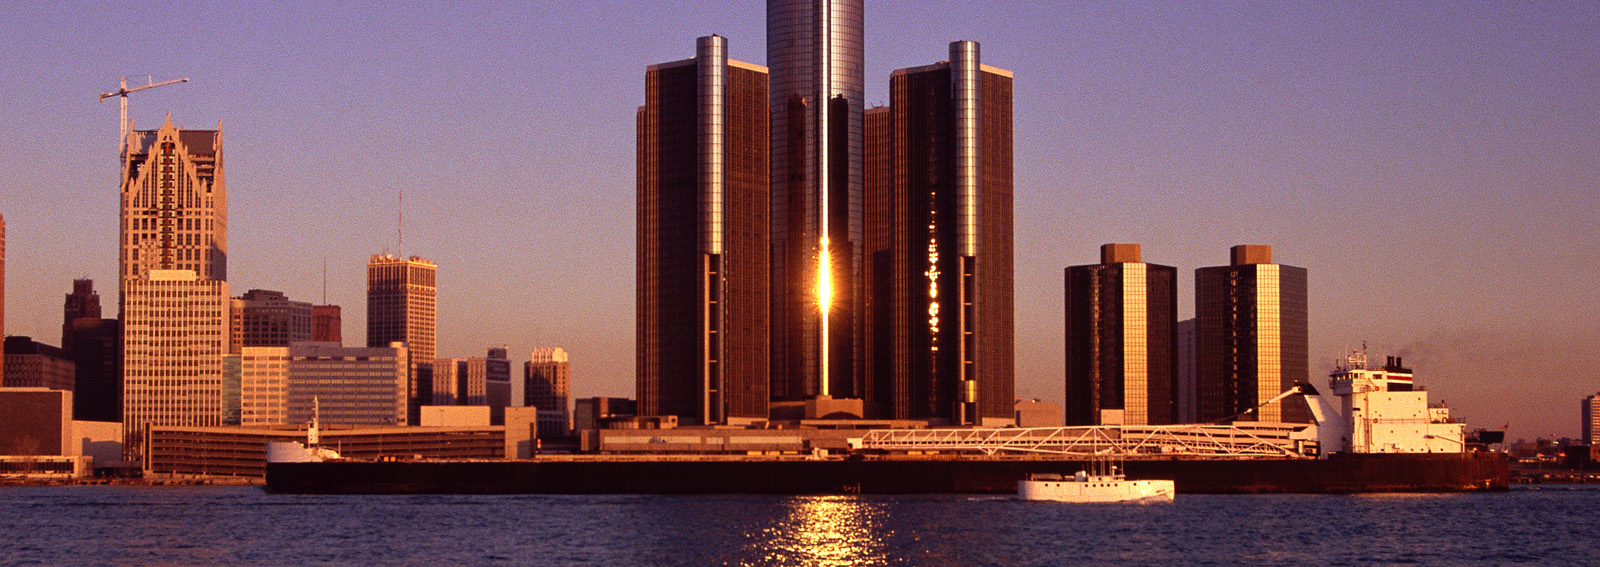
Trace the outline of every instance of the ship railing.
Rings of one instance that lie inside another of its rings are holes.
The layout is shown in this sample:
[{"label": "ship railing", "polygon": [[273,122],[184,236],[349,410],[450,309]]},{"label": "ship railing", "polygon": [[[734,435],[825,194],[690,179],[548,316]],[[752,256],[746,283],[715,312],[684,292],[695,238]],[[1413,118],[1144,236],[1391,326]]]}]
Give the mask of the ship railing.
[{"label": "ship railing", "polygon": [[1088,426],[1044,428],[991,428],[872,430],[865,433],[861,443],[862,449],[914,452],[952,451],[960,452],[1045,454],[1082,457],[1139,455],[1302,458],[1306,457],[1289,435],[1302,426],[1279,424],[1252,425]]}]

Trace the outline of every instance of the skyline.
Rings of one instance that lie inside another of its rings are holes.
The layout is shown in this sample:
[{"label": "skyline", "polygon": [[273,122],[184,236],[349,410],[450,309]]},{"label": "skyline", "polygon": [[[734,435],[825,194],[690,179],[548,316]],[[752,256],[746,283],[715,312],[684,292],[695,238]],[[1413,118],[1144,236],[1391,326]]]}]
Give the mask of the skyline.
[{"label": "skyline", "polygon": [[[1016,73],[1017,394],[1060,402],[1062,383],[1061,268],[1093,262],[1101,243],[1140,243],[1146,261],[1178,267],[1179,317],[1193,317],[1194,269],[1225,264],[1234,244],[1272,244],[1277,260],[1309,271],[1312,378],[1365,341],[1372,355],[1404,355],[1424,385],[1477,428],[1511,424],[1511,438],[1577,434],[1577,401],[1598,388],[1600,298],[1582,292],[1597,287],[1600,138],[1600,8],[1592,5],[1208,6],[1036,6],[1012,2],[976,15],[957,3],[868,3],[866,12],[866,105],[887,103],[889,71],[942,60],[952,38],[982,42],[986,62]],[[637,6],[617,14],[600,5],[458,8],[437,19],[443,5],[391,17],[342,5],[319,21],[316,8],[238,9],[225,7],[21,6],[7,15],[5,72],[18,80],[4,109],[6,178],[0,209],[9,224],[7,333],[58,344],[61,300],[76,277],[92,277],[105,295],[116,280],[116,105],[96,102],[121,76],[192,81],[130,96],[135,129],[153,129],[170,109],[175,126],[225,130],[230,181],[230,288],[282,290],[295,300],[321,303],[322,264],[328,264],[328,302],[343,306],[347,346],[364,342],[364,259],[381,252],[421,255],[439,265],[439,356],[478,356],[486,347],[507,344],[516,359],[539,346],[561,346],[573,355],[573,396],[626,395],[633,389],[633,230],[633,122],[647,65],[683,59],[694,38],[715,33],[729,38],[730,58],[765,64],[763,7]],[[405,191],[406,250],[396,250],[396,199]],[[185,24],[168,35],[148,33],[175,21]]]}]

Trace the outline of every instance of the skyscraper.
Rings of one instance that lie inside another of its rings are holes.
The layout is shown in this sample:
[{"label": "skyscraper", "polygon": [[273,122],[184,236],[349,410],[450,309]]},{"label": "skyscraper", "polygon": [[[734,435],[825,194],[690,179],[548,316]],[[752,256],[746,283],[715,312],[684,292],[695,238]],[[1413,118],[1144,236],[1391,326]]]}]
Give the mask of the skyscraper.
[{"label": "skyscraper", "polygon": [[1309,410],[1302,397],[1292,397],[1244,415],[1240,415],[1309,378],[1306,269],[1272,263],[1272,247],[1263,245],[1241,245],[1230,248],[1231,264],[1196,269],[1196,341],[1197,421],[1206,422],[1227,419],[1273,422],[1309,422]]},{"label": "skyscraper", "polygon": [[862,292],[864,231],[863,218],[863,0],[769,0],[767,5],[771,162],[771,394],[774,400],[799,400],[819,395],[846,398],[862,398],[864,377]]},{"label": "skyscraper", "polygon": [[120,321],[114,318],[102,318],[101,300],[90,279],[78,279],[73,281],[73,292],[65,296],[61,348],[75,364],[75,390],[73,398],[73,419],[89,421],[121,421],[123,384],[120,368]]},{"label": "skyscraper", "polygon": [[641,411],[648,415],[675,415],[685,423],[713,424],[767,417],[769,397],[768,279],[767,69],[728,58],[725,37],[699,37],[695,58],[650,66],[646,73],[646,102],[638,111],[636,387]]},{"label": "skyscraper", "polygon": [[410,376],[408,380],[407,424],[420,424],[420,406],[432,404],[432,364],[436,357],[436,265],[417,257],[405,258],[385,254],[372,256],[368,265],[367,324],[367,347],[372,348],[385,348],[396,342],[405,343],[410,361]]},{"label": "skyscraper", "polygon": [[1176,422],[1177,402],[1176,267],[1142,263],[1139,244],[1107,244],[1101,247],[1101,263],[1068,267],[1065,271],[1066,385],[1065,425],[1162,425]]},{"label": "skyscraper", "polygon": [[126,283],[153,269],[194,271],[200,280],[226,281],[227,227],[227,203],[221,130],[180,130],[172,125],[169,118],[157,131],[129,131],[127,158],[123,165],[121,209],[120,281]]},{"label": "skyscraper", "polygon": [[870,400],[897,419],[944,419],[955,424],[1009,423],[1014,417],[1012,146],[1012,74],[981,63],[977,42],[960,41],[950,44],[950,61],[893,72],[890,108],[871,110],[867,117],[868,286],[871,311]]},{"label": "skyscraper", "polygon": [[169,117],[156,131],[129,130],[122,164],[119,272],[122,336],[123,417],[126,455],[138,460],[145,425],[215,426],[223,420],[223,357],[228,349],[230,319],[226,285],[227,200],[221,130],[181,130],[173,126]]},{"label": "skyscraper", "polygon": [[1581,433],[1584,444],[1593,447],[1600,438],[1600,393],[1586,397],[1582,400],[1580,408]]},{"label": "skyscraper", "polygon": [[566,435],[572,426],[570,408],[570,364],[568,354],[561,347],[532,349],[529,361],[525,364],[523,405],[536,408],[538,433],[540,437],[557,437]]}]

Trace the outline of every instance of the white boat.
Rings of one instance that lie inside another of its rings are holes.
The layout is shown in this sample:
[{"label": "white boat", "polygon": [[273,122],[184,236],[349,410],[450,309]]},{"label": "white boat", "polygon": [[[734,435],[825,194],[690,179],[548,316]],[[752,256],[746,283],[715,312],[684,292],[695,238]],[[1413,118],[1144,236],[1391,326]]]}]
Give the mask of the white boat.
[{"label": "white boat", "polygon": [[1054,501],[1080,503],[1157,503],[1173,501],[1175,493],[1174,480],[1127,480],[1117,466],[1106,465],[1106,470],[1093,474],[1081,470],[1071,477],[1054,474],[1034,474],[1018,482],[1018,499],[1029,501]]}]

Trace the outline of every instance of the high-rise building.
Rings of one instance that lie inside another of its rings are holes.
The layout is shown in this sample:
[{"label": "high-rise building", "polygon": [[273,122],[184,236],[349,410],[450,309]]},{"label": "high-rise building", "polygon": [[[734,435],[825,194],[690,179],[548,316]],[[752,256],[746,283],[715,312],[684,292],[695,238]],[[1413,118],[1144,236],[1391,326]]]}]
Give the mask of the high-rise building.
[{"label": "high-rise building", "polygon": [[1014,361],[1012,163],[1012,74],[981,63],[978,43],[963,40],[950,45],[950,61],[893,72],[890,107],[871,110],[867,116],[867,194],[868,304],[871,312],[869,401],[895,419],[942,419],[954,424],[1010,423],[1014,418]]},{"label": "high-rise building", "polygon": [[769,0],[767,6],[767,52],[770,71],[771,313],[771,395],[774,400],[800,400],[821,395],[837,398],[863,398],[865,373],[863,289],[863,116],[864,67],[863,0]]},{"label": "high-rise building", "polygon": [[238,353],[241,347],[289,346],[293,343],[311,341],[313,337],[313,306],[309,303],[290,300],[283,292],[253,289],[230,301],[233,324],[231,326],[230,352]]},{"label": "high-rise building", "polygon": [[1303,398],[1296,396],[1256,409],[1261,404],[1309,378],[1307,299],[1307,276],[1306,269],[1272,263],[1272,247],[1263,245],[1241,245],[1230,248],[1231,265],[1196,269],[1196,366],[1197,421],[1238,420],[1273,422],[1310,422],[1310,411]]},{"label": "high-rise building", "polygon": [[223,163],[221,130],[181,130],[173,126],[169,118],[158,130],[129,132],[121,186],[120,281],[124,283],[140,278],[149,270],[187,270],[195,272],[199,280],[226,281],[227,231],[227,196]]},{"label": "high-rise building", "polygon": [[1101,247],[1101,263],[1065,268],[1066,425],[1163,425],[1177,422],[1177,347],[1177,268],[1142,262],[1139,244],[1107,244]]},{"label": "high-rise building", "polygon": [[368,266],[367,322],[367,347],[382,348],[396,342],[404,343],[408,349],[410,364],[408,384],[408,423],[420,423],[420,406],[433,404],[432,364],[436,357],[436,265],[415,256],[408,259],[392,255],[373,255]]},{"label": "high-rise building", "polygon": [[433,374],[432,405],[445,406],[487,406],[488,363],[486,358],[439,358],[432,364]]},{"label": "high-rise building", "polygon": [[1197,375],[1195,358],[1196,354],[1196,321],[1193,317],[1177,322],[1177,370],[1176,374],[1178,397],[1176,423],[1197,423]]},{"label": "high-rise building", "polygon": [[4,387],[41,387],[49,389],[72,391],[75,386],[75,365],[65,352],[59,348],[35,341],[26,336],[9,336],[4,338],[4,374],[2,383]]},{"label": "high-rise building", "polygon": [[120,320],[112,318],[103,318],[100,298],[93,288],[93,281],[88,279],[76,279],[72,293],[65,297],[61,348],[75,366],[74,404],[73,415],[76,420],[121,422],[122,400],[122,376],[120,370]]},{"label": "high-rise building", "polygon": [[[4,336],[4,317],[5,303],[4,301],[5,289],[4,283],[5,279],[5,224],[3,215],[0,215],[0,336]],[[4,373],[2,368],[0,368],[0,383],[3,383]]]},{"label": "high-rise building", "polygon": [[1582,436],[1584,444],[1593,447],[1600,438],[1600,393],[1585,397],[1581,404],[1581,418]]},{"label": "high-rise building", "polygon": [[529,362],[525,363],[523,406],[536,407],[539,437],[557,437],[566,435],[572,426],[570,408],[570,364],[568,354],[560,347],[532,349]]},{"label": "high-rise building", "polygon": [[320,423],[352,425],[407,425],[407,379],[410,367],[406,349],[398,342],[386,347],[359,348],[312,342],[286,347],[245,347],[242,352],[241,425],[306,424],[316,415]]},{"label": "high-rise building", "polygon": [[215,426],[223,421],[223,356],[228,352],[230,318],[226,279],[227,253],[227,204],[222,137],[219,130],[190,130],[174,127],[169,117],[158,130],[128,130],[120,184],[119,277],[122,331],[123,422],[126,454],[133,460],[139,459],[144,428],[149,425]]},{"label": "high-rise building", "polygon": [[505,408],[513,405],[513,382],[511,376],[511,366],[506,347],[490,347],[485,358],[485,402],[490,408],[491,425],[505,425]]},{"label": "high-rise building", "polygon": [[728,58],[726,37],[699,37],[695,58],[650,66],[646,73],[646,101],[637,114],[638,134],[636,380],[641,410],[650,415],[674,415],[685,423],[713,424],[767,417],[769,397],[768,279],[767,76],[764,68]]},{"label": "high-rise building", "polygon": [[223,412],[223,356],[227,353],[228,303],[227,282],[203,279],[191,270],[141,270],[138,278],[124,281],[123,302],[124,449],[131,460],[138,460],[146,425],[220,426]]},{"label": "high-rise building", "polygon": [[313,305],[312,310],[312,342],[342,343],[342,326],[341,307],[337,305]]}]

